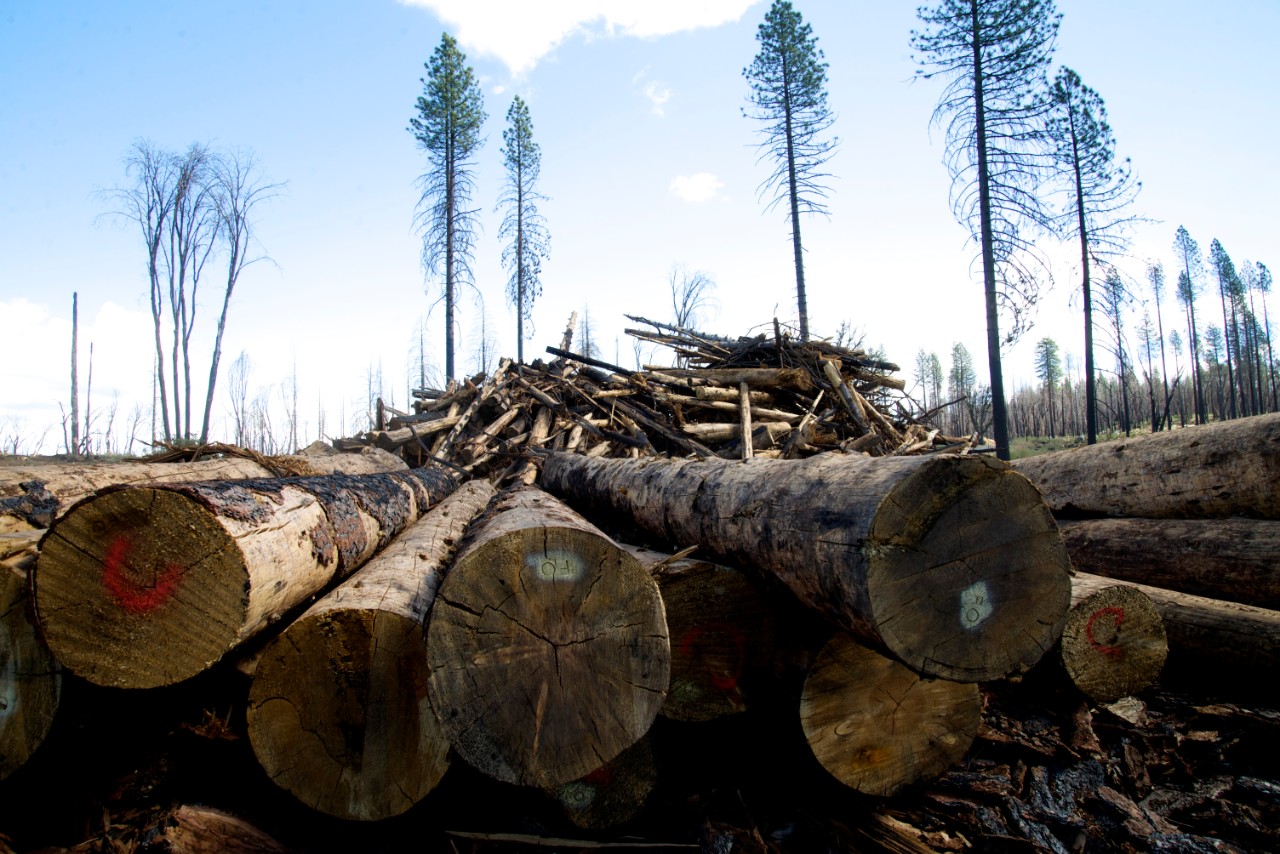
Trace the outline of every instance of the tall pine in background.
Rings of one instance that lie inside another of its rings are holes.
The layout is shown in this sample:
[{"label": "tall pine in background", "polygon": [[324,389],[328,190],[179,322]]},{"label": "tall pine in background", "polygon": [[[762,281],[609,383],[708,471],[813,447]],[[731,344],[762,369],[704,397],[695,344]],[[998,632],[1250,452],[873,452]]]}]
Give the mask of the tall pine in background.
[{"label": "tall pine in background", "polygon": [[760,160],[773,160],[774,169],[760,187],[761,196],[769,196],[766,211],[786,201],[792,236],[800,333],[802,341],[810,336],[800,223],[800,213],[828,213],[824,201],[829,190],[824,181],[831,176],[822,170],[838,146],[838,138],[826,136],[835,119],[827,104],[827,64],[810,27],[787,0],[775,0],[757,31],[759,50],[751,65],[742,71],[750,86],[744,115],[761,123]]},{"label": "tall pine in background", "polygon": [[1086,432],[1088,445],[1097,442],[1097,400],[1093,334],[1091,267],[1093,261],[1123,252],[1129,247],[1124,227],[1134,219],[1125,213],[1140,185],[1135,181],[1128,161],[1116,162],[1114,139],[1103,100],[1094,90],[1084,84],[1077,72],[1065,67],[1059,70],[1049,91],[1048,132],[1055,160],[1067,182],[1069,202],[1060,219],[1064,237],[1078,239],[1080,247],[1085,343]]},{"label": "tall pine in background", "polygon": [[417,115],[411,118],[408,129],[428,156],[429,168],[418,179],[421,192],[414,219],[423,239],[422,262],[427,277],[443,276],[446,331],[446,379],[454,379],[455,319],[458,290],[464,283],[475,287],[471,267],[477,223],[477,209],[471,207],[475,186],[473,157],[483,143],[480,132],[486,118],[481,89],[455,39],[445,32],[426,66],[429,75],[421,81],[425,89],[416,102]]},{"label": "tall pine in background", "polygon": [[[952,178],[952,211],[979,246],[985,299],[994,439],[998,457],[1009,460],[1009,430],[1000,349],[1005,340],[1013,341],[1027,324],[1025,310],[1034,304],[1047,270],[1036,251],[1027,226],[1047,228],[1051,219],[1041,200],[1040,187],[1050,173],[1051,162],[1044,134],[1048,106],[1041,94],[1052,57],[1060,18],[1051,0],[943,0],[934,7],[917,10],[926,30],[912,32],[911,45],[918,53],[922,79],[942,78],[948,82],[933,113],[933,123],[946,125],[946,164]],[[1011,312],[1012,327],[1005,338],[1000,335],[1000,308]]]},{"label": "tall pine in background", "polygon": [[498,205],[505,211],[498,238],[509,240],[502,253],[502,262],[509,271],[507,296],[517,313],[517,362],[523,364],[523,344],[528,334],[524,324],[531,321],[532,304],[541,294],[541,261],[549,256],[550,239],[546,227],[545,219],[538,210],[537,203],[547,199],[536,190],[541,160],[540,148],[534,140],[532,123],[526,103],[517,94],[506,115],[508,127],[503,131],[503,153],[506,172],[506,183]]}]

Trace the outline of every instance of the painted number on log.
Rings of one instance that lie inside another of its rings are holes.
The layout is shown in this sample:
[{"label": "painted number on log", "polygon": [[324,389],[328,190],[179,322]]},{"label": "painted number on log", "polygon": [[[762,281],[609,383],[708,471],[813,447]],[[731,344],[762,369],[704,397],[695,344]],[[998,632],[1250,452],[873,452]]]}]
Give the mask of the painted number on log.
[{"label": "painted number on log", "polygon": [[978,581],[961,591],[960,598],[960,620],[963,627],[968,630],[976,628],[990,617],[994,609],[990,599],[988,586],[986,581]]},{"label": "painted number on log", "polygon": [[583,574],[583,566],[579,557],[573,553],[557,551],[549,551],[542,555],[532,555],[528,557],[526,563],[534,572],[537,578],[546,581],[564,581],[571,582],[580,579]]},{"label": "painted number on log", "polygon": [[1095,623],[1101,618],[1109,618],[1114,626],[1111,639],[1113,644],[1118,638],[1125,619],[1125,610],[1117,605],[1099,609],[1092,614],[1086,624],[1086,638],[1090,646],[1102,654],[1115,657],[1122,655],[1123,651],[1120,647],[1104,643],[1095,637]]},{"label": "painted number on log", "polygon": [[150,586],[143,585],[126,573],[125,565],[133,544],[126,538],[122,537],[112,542],[103,563],[102,583],[117,604],[125,611],[136,614],[145,614],[155,610],[170,598],[177,586],[183,571],[181,565],[169,564],[155,578],[154,584]]}]

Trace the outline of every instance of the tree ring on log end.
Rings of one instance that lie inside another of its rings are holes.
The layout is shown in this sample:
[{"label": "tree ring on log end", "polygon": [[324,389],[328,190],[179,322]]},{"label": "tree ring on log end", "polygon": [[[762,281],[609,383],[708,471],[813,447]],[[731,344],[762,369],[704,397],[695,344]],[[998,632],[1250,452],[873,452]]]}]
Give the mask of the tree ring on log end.
[{"label": "tree ring on log end", "polygon": [[542,524],[503,531],[461,554],[445,579],[432,610],[428,632],[429,694],[442,726],[460,756],[482,772],[504,781],[549,789],[582,778],[615,757],[645,735],[662,705],[670,674],[670,651],[664,611],[656,582],[635,558],[600,534],[577,527]]},{"label": "tree ring on log end", "polygon": [[857,791],[876,796],[890,796],[908,785],[941,774],[963,757],[977,733],[982,710],[978,685],[923,677],[900,663],[855,643],[846,633],[837,633],[828,640],[809,669],[800,703],[800,719],[806,739],[817,761],[841,782]]},{"label": "tree ring on log end", "polygon": [[266,648],[255,670],[247,713],[249,738],[260,764],[272,781],[314,809],[344,819],[375,821],[402,814],[433,790],[447,770],[449,745],[427,700],[427,663],[420,622],[403,615],[357,608],[343,608],[302,616]]},{"label": "tree ring on log end", "polygon": [[1028,480],[997,461],[971,457],[942,457],[917,469],[895,487],[878,508],[867,539],[867,587],[875,623],[889,652],[922,674],[969,683],[997,679],[1028,670],[1054,645],[1061,633],[1071,596],[1068,556],[1057,526],[1035,487]]},{"label": "tree ring on log end", "polygon": [[80,504],[60,520],[43,540],[34,583],[36,610],[49,648],[68,669],[98,685],[144,688],[176,683],[206,669],[236,643],[249,606],[249,574],[236,540],[196,500],[164,489],[130,488],[110,492]]},{"label": "tree ring on log end", "polygon": [[1140,590],[1126,585],[1113,585],[1091,594],[1073,606],[1068,615],[1061,640],[1061,658],[1066,672],[1081,691],[1096,702],[1109,703],[1144,690],[1154,682],[1163,667],[1168,651],[1167,635],[1162,617],[1150,598]]}]

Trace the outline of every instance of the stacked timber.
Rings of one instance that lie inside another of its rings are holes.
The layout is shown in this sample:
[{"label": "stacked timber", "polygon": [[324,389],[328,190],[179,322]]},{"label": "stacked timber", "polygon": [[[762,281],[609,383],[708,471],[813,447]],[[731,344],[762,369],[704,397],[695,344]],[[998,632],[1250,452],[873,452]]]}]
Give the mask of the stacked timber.
[{"label": "stacked timber", "polygon": [[1280,556],[1280,415],[1273,414],[1186,428],[1097,444],[1014,461],[1014,468],[1035,482],[1055,514],[1080,582],[1095,591],[1107,581],[1140,590],[1161,615],[1167,635],[1171,667],[1182,676],[1221,683],[1280,664],[1280,585],[1274,568]]}]

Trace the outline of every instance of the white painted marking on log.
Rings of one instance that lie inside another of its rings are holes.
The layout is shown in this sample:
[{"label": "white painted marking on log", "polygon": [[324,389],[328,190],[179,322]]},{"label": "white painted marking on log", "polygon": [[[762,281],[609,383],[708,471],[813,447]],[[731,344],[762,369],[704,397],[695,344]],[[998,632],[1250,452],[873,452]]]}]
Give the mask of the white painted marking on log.
[{"label": "white painted marking on log", "polygon": [[983,623],[993,613],[994,608],[990,601],[989,591],[987,581],[977,581],[962,591],[960,595],[960,620],[963,627],[968,630],[972,630]]},{"label": "white painted marking on log", "polygon": [[526,559],[527,566],[534,571],[537,578],[546,581],[576,581],[583,576],[584,568],[580,558],[575,554],[570,552],[553,550],[541,555],[529,555]]}]

